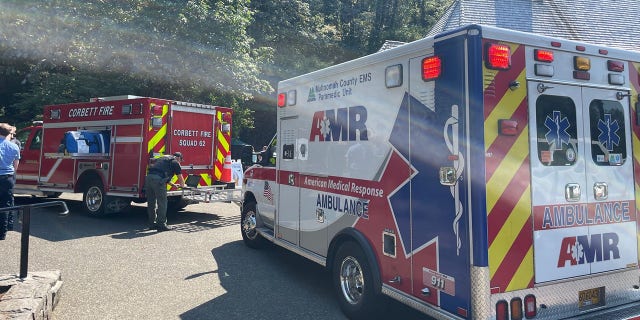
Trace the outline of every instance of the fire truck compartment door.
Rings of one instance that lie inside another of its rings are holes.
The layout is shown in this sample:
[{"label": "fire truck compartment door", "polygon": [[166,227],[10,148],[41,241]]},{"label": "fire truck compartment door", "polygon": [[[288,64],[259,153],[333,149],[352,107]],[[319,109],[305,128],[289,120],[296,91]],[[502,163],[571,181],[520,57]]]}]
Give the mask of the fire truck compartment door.
[{"label": "fire truck compartment door", "polygon": [[631,136],[628,97],[613,90],[531,81],[528,85],[529,100],[530,156],[532,176],[531,188],[533,209],[535,282],[538,283],[587,275],[626,268],[637,263],[636,218],[634,196],[633,163],[631,155]]}]

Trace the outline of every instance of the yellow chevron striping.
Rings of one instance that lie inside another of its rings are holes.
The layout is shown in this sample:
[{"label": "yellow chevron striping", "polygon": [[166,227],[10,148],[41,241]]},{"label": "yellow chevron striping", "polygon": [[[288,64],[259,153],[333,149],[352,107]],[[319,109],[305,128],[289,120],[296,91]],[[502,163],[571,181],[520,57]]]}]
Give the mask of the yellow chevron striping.
[{"label": "yellow chevron striping", "polygon": [[211,175],[204,173],[202,173],[201,176],[206,185],[209,186],[212,184]]},{"label": "yellow chevron striping", "polygon": [[528,145],[528,140],[529,136],[528,131],[528,126],[527,124],[517,139],[513,146],[506,155],[486,185],[487,195],[487,213],[490,213],[498,200],[505,190],[511,180],[529,154]]},{"label": "yellow chevron striping", "polygon": [[[510,119],[519,106],[526,97],[526,87],[521,87],[513,91],[509,89],[496,106],[485,120],[485,152],[490,147],[498,136],[498,129],[497,125],[499,119]],[[516,80],[521,84],[526,83],[526,71],[523,69]]]},{"label": "yellow chevron striping", "polygon": [[148,149],[148,153],[152,151],[155,146],[164,138],[167,132],[167,124],[165,124],[158,130],[150,140],[149,142]]},{"label": "yellow chevron striping", "polygon": [[[147,153],[150,153],[165,136],[167,132],[167,123],[168,122],[164,121],[165,123],[154,135],[149,141]],[[162,106],[162,118],[165,120],[169,111],[169,107],[167,103]],[[151,132],[153,131],[153,128],[150,121],[148,131]],[[164,154],[166,146],[164,146],[158,151]],[[156,104],[151,102],[150,107],[151,111]]]},{"label": "yellow chevron striping", "polygon": [[490,277],[492,278],[512,246],[523,227],[530,221],[531,215],[530,186],[528,186],[511,213],[507,219],[489,248],[489,255]]},{"label": "yellow chevron striping", "polygon": [[514,276],[507,287],[505,291],[512,291],[520,289],[527,288],[530,282],[533,278],[534,271],[533,270],[533,247],[531,246],[528,250],[526,255],[520,264]]},{"label": "yellow chevron striping", "polygon": [[222,146],[225,151],[229,151],[230,147],[230,143],[229,142],[221,132],[219,132],[218,135],[218,141],[220,146]]}]

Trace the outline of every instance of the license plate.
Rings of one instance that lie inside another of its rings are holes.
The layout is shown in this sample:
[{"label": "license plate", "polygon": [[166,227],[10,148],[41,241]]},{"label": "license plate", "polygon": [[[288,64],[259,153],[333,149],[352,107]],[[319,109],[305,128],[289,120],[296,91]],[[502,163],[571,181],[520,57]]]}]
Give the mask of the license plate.
[{"label": "license plate", "polygon": [[579,295],[578,304],[579,310],[586,310],[605,305],[605,286],[596,288],[579,291]]}]

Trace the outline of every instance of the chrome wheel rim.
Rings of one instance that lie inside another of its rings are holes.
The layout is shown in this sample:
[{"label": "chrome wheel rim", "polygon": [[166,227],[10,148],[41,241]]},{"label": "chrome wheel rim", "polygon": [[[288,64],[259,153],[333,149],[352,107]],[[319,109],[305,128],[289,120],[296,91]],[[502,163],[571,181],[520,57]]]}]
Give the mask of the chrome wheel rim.
[{"label": "chrome wheel rim", "polygon": [[256,217],[255,212],[251,211],[246,214],[242,224],[243,233],[247,236],[246,237],[253,240],[256,236],[257,235],[256,226]]},{"label": "chrome wheel rim", "polygon": [[350,257],[345,257],[340,266],[340,284],[342,293],[347,302],[351,304],[356,304],[360,302],[364,293],[364,279],[361,266],[355,258],[348,256]]},{"label": "chrome wheel rim", "polygon": [[99,187],[93,186],[87,190],[87,192],[85,202],[87,207],[90,211],[94,212],[99,210],[102,204],[103,200],[103,196],[101,191]]}]

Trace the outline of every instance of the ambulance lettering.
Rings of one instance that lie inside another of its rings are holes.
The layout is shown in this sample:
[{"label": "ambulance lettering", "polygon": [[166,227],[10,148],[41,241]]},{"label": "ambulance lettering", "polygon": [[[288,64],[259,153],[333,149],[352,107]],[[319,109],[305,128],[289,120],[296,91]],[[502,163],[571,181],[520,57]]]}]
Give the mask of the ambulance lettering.
[{"label": "ambulance lettering", "polygon": [[628,201],[616,201],[612,202],[606,202],[587,205],[588,204],[578,204],[551,206],[544,206],[540,228],[535,228],[539,230],[580,226],[608,224],[626,222],[631,221],[631,212],[632,204]]},{"label": "ambulance lettering", "polygon": [[569,266],[580,265],[587,263],[599,262],[614,259],[620,259],[620,251],[618,247],[619,239],[617,233],[606,233],[602,234],[598,234],[586,235],[571,237],[566,237],[562,240],[557,267],[562,268],[566,266],[568,261]]},{"label": "ambulance lettering", "polygon": [[319,209],[324,209],[359,217],[365,219],[369,219],[368,211],[369,207],[369,200],[336,195],[332,194],[319,193],[317,197],[316,207]]},{"label": "ambulance lettering", "polygon": [[309,141],[311,142],[316,141],[320,142],[337,141],[364,141],[368,140],[366,123],[367,119],[367,109],[363,106],[353,106],[346,108],[341,108],[315,112],[313,117]]}]

